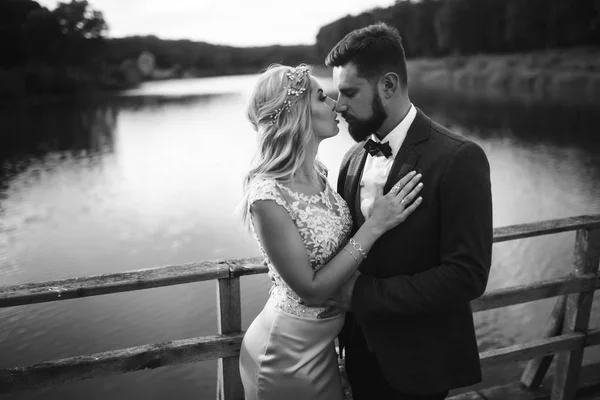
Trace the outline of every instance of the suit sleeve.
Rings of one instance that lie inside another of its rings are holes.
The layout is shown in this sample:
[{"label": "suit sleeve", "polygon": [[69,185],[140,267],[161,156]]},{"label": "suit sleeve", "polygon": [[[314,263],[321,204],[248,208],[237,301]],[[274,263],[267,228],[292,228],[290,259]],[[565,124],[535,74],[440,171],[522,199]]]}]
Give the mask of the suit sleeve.
[{"label": "suit sleeve", "polygon": [[450,160],[441,179],[440,196],[440,263],[422,272],[411,275],[401,275],[380,279],[362,274],[355,283],[351,306],[359,322],[376,315],[430,313],[441,312],[459,303],[468,302],[482,295],[486,287],[490,269],[493,234],[491,189],[489,164],[484,152],[479,146],[471,142],[465,142],[457,150]]}]

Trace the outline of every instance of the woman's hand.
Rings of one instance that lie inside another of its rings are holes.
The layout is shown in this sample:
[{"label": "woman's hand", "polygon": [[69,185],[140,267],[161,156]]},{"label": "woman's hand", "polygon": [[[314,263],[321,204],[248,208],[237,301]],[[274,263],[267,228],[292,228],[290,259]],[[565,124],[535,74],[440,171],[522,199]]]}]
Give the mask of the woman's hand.
[{"label": "woman's hand", "polygon": [[419,182],[422,176],[414,171],[409,173],[399,181],[394,186],[388,193],[375,201],[371,215],[366,222],[372,223],[374,228],[380,230],[382,234],[402,223],[422,202],[422,198],[417,196],[424,185]]}]

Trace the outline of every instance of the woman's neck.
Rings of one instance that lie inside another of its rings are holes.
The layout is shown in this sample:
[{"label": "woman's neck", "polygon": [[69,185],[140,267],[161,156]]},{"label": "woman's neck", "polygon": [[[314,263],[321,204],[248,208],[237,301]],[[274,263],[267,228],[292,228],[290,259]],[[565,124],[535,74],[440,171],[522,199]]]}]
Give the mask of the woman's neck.
[{"label": "woman's neck", "polygon": [[315,148],[314,151],[307,152],[306,157],[302,165],[298,169],[295,173],[292,179],[295,183],[304,184],[312,186],[320,186],[320,181],[317,173],[315,169],[315,164],[317,152],[317,148]]}]

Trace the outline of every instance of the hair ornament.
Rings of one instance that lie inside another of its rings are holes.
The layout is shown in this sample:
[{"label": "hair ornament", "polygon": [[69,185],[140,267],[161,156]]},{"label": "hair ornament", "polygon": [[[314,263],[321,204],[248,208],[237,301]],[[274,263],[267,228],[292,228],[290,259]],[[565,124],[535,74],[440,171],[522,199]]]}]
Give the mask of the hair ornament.
[{"label": "hair ornament", "polygon": [[287,97],[283,105],[276,110],[270,117],[269,125],[274,125],[283,111],[285,110],[289,111],[292,105],[292,100],[297,97],[305,93],[306,89],[303,85],[308,76],[309,70],[307,66],[300,66],[295,68],[290,68],[286,75],[290,82],[287,88]]}]

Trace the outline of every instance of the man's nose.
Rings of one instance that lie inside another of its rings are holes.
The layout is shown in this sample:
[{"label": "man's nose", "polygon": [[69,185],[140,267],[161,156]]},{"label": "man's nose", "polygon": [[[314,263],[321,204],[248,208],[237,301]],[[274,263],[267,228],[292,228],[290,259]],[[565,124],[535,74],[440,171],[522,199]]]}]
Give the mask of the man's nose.
[{"label": "man's nose", "polygon": [[345,104],[338,99],[335,106],[334,111],[338,113],[342,113],[342,112],[346,111],[347,108]]}]

